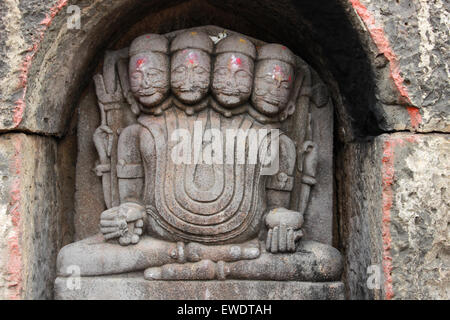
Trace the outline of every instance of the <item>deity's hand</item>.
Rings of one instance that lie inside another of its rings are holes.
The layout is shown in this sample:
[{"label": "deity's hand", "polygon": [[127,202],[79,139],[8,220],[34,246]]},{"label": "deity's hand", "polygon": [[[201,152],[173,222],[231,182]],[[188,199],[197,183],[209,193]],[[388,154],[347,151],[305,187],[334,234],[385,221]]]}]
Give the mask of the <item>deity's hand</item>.
[{"label": "deity's hand", "polygon": [[95,132],[93,138],[94,143],[99,155],[100,161],[103,164],[107,162],[107,160],[111,155],[112,148],[113,142],[113,133],[111,129],[105,125],[101,125],[103,126],[98,127]]},{"label": "deity's hand", "polygon": [[266,242],[266,248],[268,252],[276,253],[295,252],[296,248],[296,242],[303,236],[303,232],[300,229],[304,221],[303,216],[301,213],[283,208],[278,208],[270,211],[266,218],[266,227],[269,229]]},{"label": "deity's hand", "polygon": [[143,220],[145,213],[145,208],[139,204],[128,202],[130,203],[124,203],[117,207],[112,208],[105,211],[101,214],[100,228],[105,240],[119,238],[119,243],[124,246],[138,243],[143,232],[143,228],[144,224]]}]

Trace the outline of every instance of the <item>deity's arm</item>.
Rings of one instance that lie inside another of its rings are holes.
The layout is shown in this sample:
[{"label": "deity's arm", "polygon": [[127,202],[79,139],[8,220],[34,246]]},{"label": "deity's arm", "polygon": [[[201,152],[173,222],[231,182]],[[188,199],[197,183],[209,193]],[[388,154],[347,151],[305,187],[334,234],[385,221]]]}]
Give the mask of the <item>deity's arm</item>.
[{"label": "deity's arm", "polygon": [[118,158],[117,173],[120,199],[120,203],[132,202],[143,205],[142,196],[143,196],[144,178],[144,171],[140,149],[140,131],[142,127],[139,125],[135,124],[124,129],[119,138],[118,147]]},{"label": "deity's arm", "polygon": [[294,252],[296,249],[296,242],[302,237],[303,233],[300,229],[303,223],[303,216],[300,212],[289,210],[290,199],[294,184],[294,177],[296,158],[296,149],[293,141],[285,135],[281,135],[279,141],[279,168],[278,173],[270,177],[267,181],[266,187],[267,191],[267,213],[265,217],[265,224],[268,231],[266,238],[266,251],[273,253]]},{"label": "deity's arm", "polygon": [[287,136],[283,134],[279,138],[279,171],[274,175],[269,177],[266,184],[267,200],[267,206],[269,211],[276,208],[289,208],[291,193],[294,183],[294,175],[296,159],[296,150],[294,142]]}]

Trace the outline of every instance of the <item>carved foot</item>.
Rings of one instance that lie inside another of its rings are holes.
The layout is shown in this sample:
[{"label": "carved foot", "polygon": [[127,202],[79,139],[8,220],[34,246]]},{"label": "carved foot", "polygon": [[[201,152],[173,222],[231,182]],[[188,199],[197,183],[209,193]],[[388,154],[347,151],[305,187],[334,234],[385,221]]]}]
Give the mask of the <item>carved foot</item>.
[{"label": "carved foot", "polygon": [[146,269],[144,273],[144,278],[151,281],[160,280],[167,280],[171,281],[180,280],[215,280],[213,279],[225,280],[227,272],[226,266],[224,262],[220,262],[216,263],[210,260],[203,260],[197,263],[175,264],[170,264],[160,267]]},{"label": "carved foot", "polygon": [[298,251],[294,253],[284,254],[274,254],[267,252],[262,253],[257,259],[232,262],[226,262],[220,261],[216,263],[210,260],[204,260],[195,263],[175,264],[168,264],[161,267],[151,268],[147,269],[144,274],[145,279],[150,280],[166,280],[170,281],[179,280],[223,280],[227,279],[244,280],[300,281],[313,282],[319,282],[336,281],[340,279],[342,272],[342,257],[336,249],[327,245],[310,241],[304,241],[299,244]]},{"label": "carved foot", "polygon": [[256,238],[255,240],[241,244],[225,245],[220,245],[210,246],[197,243],[190,243],[186,245],[186,258],[188,262],[198,262],[202,260],[210,260],[216,262],[220,261],[231,262],[235,261],[257,259],[260,255],[260,245]]}]

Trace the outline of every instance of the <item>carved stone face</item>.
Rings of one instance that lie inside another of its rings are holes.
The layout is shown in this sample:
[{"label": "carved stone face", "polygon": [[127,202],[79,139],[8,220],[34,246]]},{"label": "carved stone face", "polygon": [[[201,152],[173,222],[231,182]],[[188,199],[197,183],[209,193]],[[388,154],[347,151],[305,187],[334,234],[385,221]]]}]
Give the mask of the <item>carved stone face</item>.
[{"label": "carved stone face", "polygon": [[268,60],[259,61],[256,67],[254,87],[252,98],[253,105],[255,109],[264,114],[270,116],[275,115],[282,111],[286,106],[290,97],[291,90],[293,86],[294,74],[294,70],[292,66],[286,63],[276,60]]},{"label": "carved stone face", "polygon": [[162,102],[166,97],[170,89],[169,76],[169,64],[168,57],[162,54],[149,52],[149,53],[138,54],[131,57],[129,67],[130,83],[131,89],[134,95],[139,101],[143,105],[147,107],[152,107]]},{"label": "carved stone face", "polygon": [[218,55],[215,62],[212,87],[212,92],[219,103],[226,107],[234,107],[243,104],[250,96],[253,83],[253,73],[254,63],[248,56],[238,53],[224,53]]},{"label": "carved stone face", "polygon": [[210,60],[210,56],[201,50],[195,49],[187,49],[176,52],[172,58],[171,67],[171,83],[173,92],[178,99],[187,104],[193,104],[202,100],[206,95],[209,89],[210,81]]}]

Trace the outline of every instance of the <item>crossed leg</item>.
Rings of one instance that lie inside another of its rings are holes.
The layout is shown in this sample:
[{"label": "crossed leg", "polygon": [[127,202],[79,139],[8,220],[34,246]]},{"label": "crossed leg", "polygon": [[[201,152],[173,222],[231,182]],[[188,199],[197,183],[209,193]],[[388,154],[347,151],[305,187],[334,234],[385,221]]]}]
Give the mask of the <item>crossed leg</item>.
[{"label": "crossed leg", "polygon": [[145,279],[150,280],[217,280],[234,279],[241,280],[310,281],[314,282],[331,281],[339,280],[342,272],[343,263],[341,255],[338,250],[330,246],[316,242],[310,241],[301,241],[295,253],[279,254],[273,254],[269,252],[263,252],[258,258],[250,260],[230,261],[213,261],[210,259],[205,259],[199,262],[180,264],[168,264],[161,267],[155,267],[147,269],[144,274]]},{"label": "crossed leg", "polygon": [[168,264],[183,264],[189,262],[196,262],[208,259],[215,261],[237,261],[245,259],[256,259],[260,254],[259,241],[252,241],[236,245],[221,245],[209,246],[197,243],[171,242],[144,236],[138,244],[124,247],[116,243],[106,242],[102,235],[98,235],[66,246],[58,254],[57,270],[59,276],[71,276],[71,269],[75,266],[79,268],[81,276],[111,275],[144,270],[153,267],[159,267]]}]

